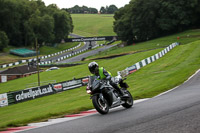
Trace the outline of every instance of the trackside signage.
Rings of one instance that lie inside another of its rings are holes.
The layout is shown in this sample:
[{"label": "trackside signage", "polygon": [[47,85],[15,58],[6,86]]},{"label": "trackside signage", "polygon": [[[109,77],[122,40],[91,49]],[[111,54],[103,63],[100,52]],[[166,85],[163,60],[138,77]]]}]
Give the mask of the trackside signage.
[{"label": "trackside signage", "polygon": [[45,96],[68,90],[78,88],[84,85],[88,82],[88,77],[83,77],[83,78],[66,81],[54,84],[51,84],[43,86],[38,87],[30,88],[24,90],[12,92],[7,93],[3,94],[0,94],[0,107],[9,105],[14,104],[25,101],[30,100],[44,96]]},{"label": "trackside signage", "polygon": [[3,93],[5,94],[0,94],[0,107],[7,106],[8,104],[8,102],[7,93]]},{"label": "trackside signage", "polygon": [[13,99],[12,99],[14,103],[16,103],[28,100],[34,99],[45,95],[49,95],[54,93],[54,91],[52,85],[47,85],[45,86],[44,86],[33,88],[28,89],[20,91],[14,92],[13,92],[9,94]]},{"label": "trackside signage", "polygon": [[132,73],[136,71],[137,71],[137,69],[136,65],[133,65],[129,67],[125,70],[128,70],[128,74],[125,75],[127,75]]},{"label": "trackside signage", "polygon": [[62,84],[54,84],[53,86],[54,90],[58,91],[56,92],[62,91]]},{"label": "trackside signage", "polygon": [[112,40],[116,40],[119,38],[116,36],[99,36],[97,37],[89,37],[75,38],[70,38],[65,40],[65,42],[84,42],[93,41],[97,41]]},{"label": "trackside signage", "polygon": [[75,79],[77,80],[73,80],[64,82],[61,83],[64,91],[67,90],[77,88],[82,86],[82,79]]},{"label": "trackside signage", "polygon": [[87,85],[89,81],[89,78],[87,77],[82,79],[82,83],[83,85]]},{"label": "trackside signage", "polygon": [[91,41],[102,41],[106,39],[105,37],[100,37],[102,38],[93,37],[95,38],[82,38],[72,39],[72,42],[78,42]]}]

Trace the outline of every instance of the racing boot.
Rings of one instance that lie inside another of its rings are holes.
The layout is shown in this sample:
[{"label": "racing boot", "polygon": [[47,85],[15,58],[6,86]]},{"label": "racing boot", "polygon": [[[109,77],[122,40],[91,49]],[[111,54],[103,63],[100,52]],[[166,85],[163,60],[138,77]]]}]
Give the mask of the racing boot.
[{"label": "racing boot", "polygon": [[113,83],[113,87],[119,92],[120,96],[122,99],[129,98],[129,95],[125,93],[124,92],[123,90],[118,87],[118,85],[114,84]]}]

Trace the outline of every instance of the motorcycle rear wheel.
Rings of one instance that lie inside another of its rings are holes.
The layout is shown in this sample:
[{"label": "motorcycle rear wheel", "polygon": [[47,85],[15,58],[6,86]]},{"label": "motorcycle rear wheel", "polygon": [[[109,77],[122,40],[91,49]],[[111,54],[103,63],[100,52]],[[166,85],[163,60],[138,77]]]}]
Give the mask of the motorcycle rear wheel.
[{"label": "motorcycle rear wheel", "polygon": [[133,98],[130,92],[128,91],[124,93],[127,93],[129,96],[130,97],[126,99],[124,104],[121,105],[125,108],[129,108],[133,106]]},{"label": "motorcycle rear wheel", "polygon": [[92,99],[93,104],[96,110],[101,114],[107,114],[109,111],[109,107],[108,103],[106,99],[104,99],[104,101],[97,95],[95,96],[93,96]]}]

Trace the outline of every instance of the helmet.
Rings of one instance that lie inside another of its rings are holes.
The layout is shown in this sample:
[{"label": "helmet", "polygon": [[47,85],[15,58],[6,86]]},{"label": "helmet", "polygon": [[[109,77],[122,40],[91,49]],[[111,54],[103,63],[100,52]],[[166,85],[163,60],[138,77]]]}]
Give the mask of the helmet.
[{"label": "helmet", "polygon": [[94,74],[95,74],[95,71],[97,67],[98,69],[98,64],[96,62],[92,62],[88,64],[88,67],[91,73]]}]

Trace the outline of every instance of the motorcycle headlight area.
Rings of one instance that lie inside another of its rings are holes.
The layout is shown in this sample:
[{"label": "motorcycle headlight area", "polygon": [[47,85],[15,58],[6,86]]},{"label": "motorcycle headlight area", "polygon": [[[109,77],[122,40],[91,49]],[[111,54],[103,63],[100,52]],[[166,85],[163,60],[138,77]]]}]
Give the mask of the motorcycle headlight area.
[{"label": "motorcycle headlight area", "polygon": [[92,93],[89,86],[87,86],[86,90],[87,94],[91,94]]}]

